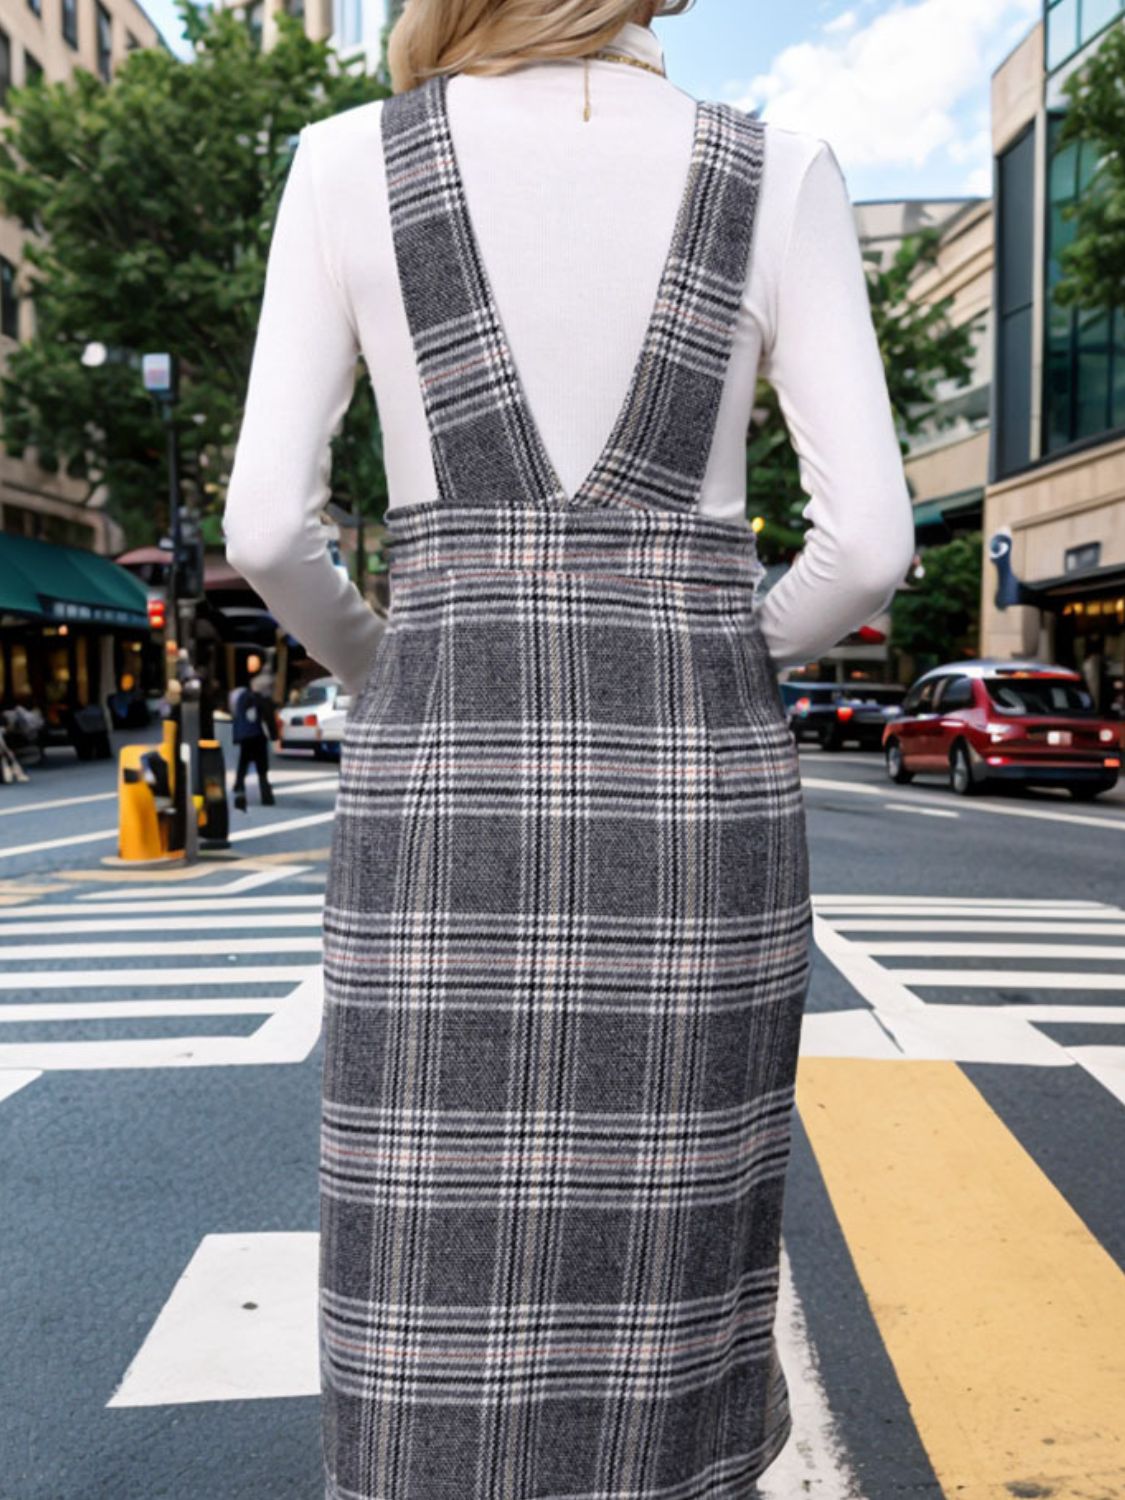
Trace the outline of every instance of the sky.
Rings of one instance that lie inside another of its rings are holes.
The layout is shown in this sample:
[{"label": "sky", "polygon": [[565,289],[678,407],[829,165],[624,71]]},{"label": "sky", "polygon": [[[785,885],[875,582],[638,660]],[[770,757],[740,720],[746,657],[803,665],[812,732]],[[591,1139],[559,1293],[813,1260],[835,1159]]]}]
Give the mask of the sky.
[{"label": "sky", "polygon": [[[814,133],[830,142],[843,170],[852,202],[906,198],[956,198],[991,194],[990,75],[1031,28],[1041,13],[1041,0],[784,0],[695,0],[688,12],[654,22],[670,79],[696,97],[728,100],[786,128]],[[189,56],[173,0],[142,0],[145,9],[177,55]]]}]

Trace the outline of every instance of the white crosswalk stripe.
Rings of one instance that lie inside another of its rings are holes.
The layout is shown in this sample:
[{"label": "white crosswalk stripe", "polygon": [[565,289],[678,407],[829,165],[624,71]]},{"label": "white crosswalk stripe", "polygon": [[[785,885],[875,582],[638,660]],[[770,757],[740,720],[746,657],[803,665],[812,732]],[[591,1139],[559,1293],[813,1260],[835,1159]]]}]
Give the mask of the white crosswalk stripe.
[{"label": "white crosswalk stripe", "polygon": [[[860,1007],[806,1013],[802,1033],[802,1053],[815,1056],[942,1059],[1038,1066],[1082,1066],[1125,1103],[1125,910],[1101,902],[927,897],[848,893],[813,896],[816,944],[866,1003]],[[1121,1026],[1122,1045],[1063,1045],[1042,1028],[1055,1024]],[[927,1000],[918,990],[981,991],[979,1002]],[[898,959],[925,959],[925,964],[907,966]],[[1041,992],[1041,1001],[1024,998]],[[970,960],[954,967],[949,960]]]},{"label": "white crosswalk stripe", "polygon": [[[123,895],[121,889],[56,902],[44,901],[0,911],[0,1100],[49,1071],[279,1064],[300,1062],[308,1056],[319,1037],[323,999],[321,961],[322,895],[315,892],[279,893],[262,889],[309,866],[286,866],[229,882],[149,888]],[[259,1020],[248,1032],[247,1018]]]}]

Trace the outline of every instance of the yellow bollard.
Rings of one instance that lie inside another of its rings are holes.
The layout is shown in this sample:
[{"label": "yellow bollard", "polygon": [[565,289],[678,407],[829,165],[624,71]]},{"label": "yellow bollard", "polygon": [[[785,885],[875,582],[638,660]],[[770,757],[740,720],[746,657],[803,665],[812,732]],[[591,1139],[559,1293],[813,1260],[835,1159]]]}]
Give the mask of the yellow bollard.
[{"label": "yellow bollard", "polygon": [[[118,853],[121,860],[152,861],[181,857],[183,850],[170,848],[171,811],[175,790],[177,725],[172,721],[165,721],[163,745],[137,744],[122,746],[119,752],[118,794],[119,798],[119,826]],[[155,749],[162,755],[168,770],[169,796],[158,798],[144,776],[141,758]]]}]

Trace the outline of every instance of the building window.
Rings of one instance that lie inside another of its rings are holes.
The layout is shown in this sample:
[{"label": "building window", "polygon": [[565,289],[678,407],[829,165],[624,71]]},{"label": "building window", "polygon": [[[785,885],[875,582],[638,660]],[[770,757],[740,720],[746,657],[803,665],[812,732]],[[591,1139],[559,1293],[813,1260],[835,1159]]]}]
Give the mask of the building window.
[{"label": "building window", "polygon": [[41,0],[27,0],[28,8],[37,16],[41,16]]},{"label": "building window", "polygon": [[250,0],[244,10],[252,44],[257,48],[261,48],[262,40],[264,9],[263,0]]},{"label": "building window", "polygon": [[24,74],[25,84],[31,84],[41,79],[43,75],[42,65],[35,56],[25,49],[24,56]]},{"label": "building window", "polygon": [[1034,127],[1029,127],[996,161],[996,319],[994,425],[992,441],[993,477],[998,479],[1030,463],[1030,416],[1033,283],[1034,159]]},{"label": "building window", "polygon": [[112,76],[112,24],[110,14],[98,0],[96,13],[97,69],[104,81],[109,82]]},{"label": "building window", "polygon": [[0,108],[6,104],[8,90],[12,83],[11,58],[12,54],[10,37],[4,29],[0,27]]},{"label": "building window", "polygon": [[362,40],[362,0],[334,0],[333,11],[335,42],[338,47],[345,48],[359,45]]},{"label": "building window", "polygon": [[126,30],[126,40],[125,45],[127,53],[137,49],[141,44],[138,38],[134,35],[130,31]]},{"label": "building window", "polygon": [[61,0],[61,24],[63,37],[71,46],[77,48],[78,38],[77,0]]},{"label": "building window", "polygon": [[284,8],[287,14],[292,17],[298,19],[303,19],[305,15],[305,5],[304,0],[284,0]]},{"label": "building window", "polygon": [[1089,193],[1098,162],[1096,146],[1086,141],[1072,141],[1060,148],[1057,138],[1064,115],[1053,111],[1047,115],[1047,195],[1043,441],[1044,454],[1054,452],[1070,444],[1125,425],[1125,308],[1091,309],[1058,306],[1052,293],[1062,275],[1061,262],[1062,249],[1075,238],[1075,222],[1063,217],[1063,208]]},{"label": "building window", "polygon": [[16,287],[16,268],[6,257],[0,256],[0,333],[12,339],[19,339],[19,299]]},{"label": "building window", "polygon": [[1047,0],[1046,17],[1046,66],[1048,72],[1052,72],[1125,13],[1125,0]]}]

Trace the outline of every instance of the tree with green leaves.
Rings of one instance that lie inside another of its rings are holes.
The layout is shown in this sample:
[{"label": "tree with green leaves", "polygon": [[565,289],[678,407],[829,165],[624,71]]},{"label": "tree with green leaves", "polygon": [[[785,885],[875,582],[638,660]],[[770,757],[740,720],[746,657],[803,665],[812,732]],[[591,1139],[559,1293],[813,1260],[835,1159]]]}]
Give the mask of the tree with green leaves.
[{"label": "tree with green leaves", "polygon": [[[86,369],[80,358],[88,341],[127,351],[172,350],[180,362],[179,430],[184,494],[204,513],[219,511],[241,417],[277,204],[300,129],[307,123],[388,93],[380,80],[343,66],[328,44],[306,38],[301,21],[280,13],[276,45],[262,52],[239,12],[177,0],[185,36],[195,45],[194,61],[185,62],[158,48],[131,51],[110,84],[81,68],[67,82],[38,82],[10,91],[0,146],[0,203],[31,232],[24,249],[35,310],[35,335],[13,351],[0,389],[0,416],[6,448],[17,455],[33,444],[44,464],[107,491],[109,513],[123,525],[130,545],[151,542],[167,526],[165,444],[161,420],[135,369],[124,361]],[[336,497],[376,518],[383,513],[386,491],[370,380],[361,379],[333,451]]]},{"label": "tree with green leaves", "polygon": [[[903,238],[886,268],[873,253],[864,256],[873,264],[867,279],[872,318],[886,373],[889,395],[904,454],[909,450],[909,438],[929,424],[943,425],[934,392],[941,381],[966,385],[972,376],[973,323],[954,325],[949,320],[950,296],[929,304],[909,297],[909,288],[922,271],[934,264],[939,252],[940,232],[930,227]],[[797,460],[774,389],[762,378],[747,447],[748,512],[765,520],[758,542],[764,562],[777,562],[789,557],[801,546],[805,524],[800,513],[810,498],[801,485]]]},{"label": "tree with green leaves", "polygon": [[982,574],[982,537],[980,531],[956,537],[947,543],[927,547],[922,560],[923,571],[911,590],[897,593],[891,605],[891,632],[895,647],[911,656],[919,672],[941,662],[974,656],[979,633],[979,615]]},{"label": "tree with green leaves", "polygon": [[1058,146],[1080,141],[1096,153],[1096,165],[1084,192],[1060,210],[1065,221],[1073,221],[1073,238],[1060,249],[1059,261],[1063,275],[1052,287],[1052,296],[1059,305],[1096,309],[1125,307],[1125,67],[1125,23],[1111,27],[1087,61],[1064,81],[1062,88],[1069,102],[1058,131]]}]

